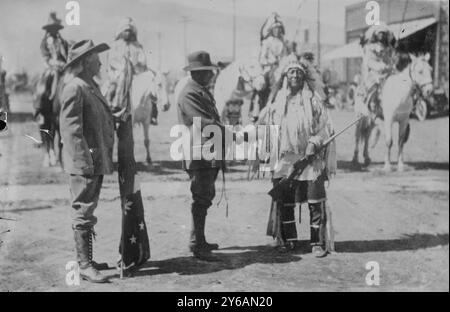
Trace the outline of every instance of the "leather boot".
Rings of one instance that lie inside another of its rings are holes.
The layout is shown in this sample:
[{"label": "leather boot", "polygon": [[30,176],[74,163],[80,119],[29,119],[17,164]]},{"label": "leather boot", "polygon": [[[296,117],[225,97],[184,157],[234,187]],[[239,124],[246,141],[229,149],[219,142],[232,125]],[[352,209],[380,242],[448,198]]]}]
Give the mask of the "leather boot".
[{"label": "leather boot", "polygon": [[91,229],[74,229],[74,236],[76,247],[77,256],[77,260],[79,264],[80,273],[80,277],[84,280],[95,283],[103,283],[108,282],[107,277],[102,275],[94,266],[92,262],[92,234]]},{"label": "leather boot", "polygon": [[206,213],[192,213],[192,226],[189,246],[191,253],[192,251],[195,257],[201,260],[210,261],[218,261],[219,259],[210,252],[213,250],[218,249],[218,244],[210,244],[206,242],[204,233],[206,217]]},{"label": "leather boot", "polygon": [[[91,249],[90,260],[91,258],[91,264],[98,270],[107,270],[109,269],[109,265],[105,262],[97,263],[97,262],[93,260],[93,246]],[[91,243],[92,241],[92,240],[96,240],[96,233],[92,228],[91,231]]]}]

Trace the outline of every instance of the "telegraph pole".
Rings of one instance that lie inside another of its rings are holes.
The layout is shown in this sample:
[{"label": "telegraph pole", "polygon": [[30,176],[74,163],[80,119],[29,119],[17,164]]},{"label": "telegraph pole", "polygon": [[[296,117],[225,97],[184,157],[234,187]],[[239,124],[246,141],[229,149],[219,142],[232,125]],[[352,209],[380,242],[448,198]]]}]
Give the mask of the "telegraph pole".
[{"label": "telegraph pole", "polygon": [[191,21],[187,16],[183,16],[181,17],[181,21],[183,24],[183,38],[184,50],[184,54],[185,62],[187,62],[187,26],[190,21]]},{"label": "telegraph pole", "polygon": [[320,58],[321,53],[320,34],[320,0],[317,0],[317,63],[318,67],[320,67],[321,57]]},{"label": "telegraph pole", "polygon": [[233,0],[233,43],[232,48],[233,46],[232,58],[234,62],[236,58],[236,0]]},{"label": "telegraph pole", "polygon": [[161,37],[161,32],[159,31],[157,32],[158,46],[158,70],[161,71],[162,63],[162,54]]}]

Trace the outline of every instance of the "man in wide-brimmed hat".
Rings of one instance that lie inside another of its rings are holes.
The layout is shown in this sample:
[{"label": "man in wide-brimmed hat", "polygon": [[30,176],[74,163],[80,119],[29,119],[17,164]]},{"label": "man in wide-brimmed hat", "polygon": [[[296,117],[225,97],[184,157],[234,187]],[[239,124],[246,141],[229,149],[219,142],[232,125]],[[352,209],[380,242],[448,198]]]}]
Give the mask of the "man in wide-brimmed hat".
[{"label": "man in wide-brimmed hat", "polygon": [[211,244],[206,241],[205,234],[205,229],[206,217],[208,208],[212,205],[212,201],[215,196],[215,181],[218,175],[219,170],[223,168],[223,158],[220,154],[210,160],[204,158],[198,159],[192,158],[199,150],[201,154],[202,147],[209,138],[201,137],[201,146],[194,146],[192,142],[194,117],[200,118],[201,122],[201,132],[205,126],[215,125],[223,129],[225,128],[221,123],[214,99],[208,88],[215,74],[216,66],[211,63],[210,56],[206,51],[197,51],[188,56],[188,65],[183,70],[190,72],[190,77],[177,97],[178,119],[180,124],[187,126],[191,132],[191,144],[189,150],[190,155],[184,155],[183,167],[187,172],[191,180],[191,190],[193,202],[191,206],[192,220],[192,224],[189,248],[196,258],[208,261],[218,260],[211,253],[211,251],[219,248],[218,244]]},{"label": "man in wide-brimmed hat", "polygon": [[51,12],[49,16],[47,24],[46,24],[41,28],[45,30],[45,35],[41,42],[40,49],[45,61],[48,66],[48,75],[54,77],[49,98],[51,100],[53,99],[56,93],[56,87],[63,67],[67,61],[68,45],[67,41],[60,35],[59,31],[64,28],[60,19],[57,17],[55,12]]},{"label": "man in wide-brimmed hat", "polygon": [[108,45],[104,43],[96,45],[90,40],[83,40],[74,44],[69,51],[67,63],[65,67],[64,86],[60,98],[61,105],[60,116],[60,123],[61,135],[64,146],[65,171],[70,174],[69,181],[71,194],[72,220],[77,258],[79,265],[81,277],[91,282],[103,283],[108,280],[98,271],[99,265],[92,260],[92,240],[95,234],[93,227],[97,222],[94,212],[97,205],[104,175],[113,173],[112,153],[114,142],[114,126],[112,114],[108,104],[93,79],[99,72],[101,65],[98,54],[108,49]]}]

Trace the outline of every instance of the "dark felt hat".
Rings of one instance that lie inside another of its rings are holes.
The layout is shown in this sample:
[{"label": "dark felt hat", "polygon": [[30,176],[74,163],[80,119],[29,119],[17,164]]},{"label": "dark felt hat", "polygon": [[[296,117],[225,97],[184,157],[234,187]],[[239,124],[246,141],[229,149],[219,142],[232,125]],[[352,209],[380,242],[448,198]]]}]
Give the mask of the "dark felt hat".
[{"label": "dark felt hat", "polygon": [[62,24],[62,23],[61,19],[57,18],[56,13],[57,12],[50,12],[47,24],[42,27],[44,30],[48,30],[47,31],[52,29],[57,30],[64,28],[64,27]]},{"label": "dark felt hat", "polygon": [[186,71],[211,70],[213,70],[219,68],[211,62],[209,53],[205,51],[197,51],[188,55],[188,66],[182,68]]}]

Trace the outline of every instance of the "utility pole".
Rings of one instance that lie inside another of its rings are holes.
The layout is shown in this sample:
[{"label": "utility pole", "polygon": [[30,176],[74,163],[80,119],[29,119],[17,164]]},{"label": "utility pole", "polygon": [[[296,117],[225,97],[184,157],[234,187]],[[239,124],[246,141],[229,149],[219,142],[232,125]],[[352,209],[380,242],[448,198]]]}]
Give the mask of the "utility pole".
[{"label": "utility pole", "polygon": [[233,51],[232,58],[234,62],[236,58],[236,0],[233,0],[233,43],[232,45]]},{"label": "utility pole", "polygon": [[192,20],[186,16],[182,16],[181,19],[182,24],[183,22],[183,35],[184,53],[184,57],[186,63],[187,61],[187,27],[188,23]]},{"label": "utility pole", "polygon": [[320,34],[320,0],[317,0],[317,65],[320,69],[321,56],[320,58],[321,53]]},{"label": "utility pole", "polygon": [[158,46],[158,70],[161,71],[162,63],[162,54],[161,37],[161,32],[159,31],[157,32]]}]

